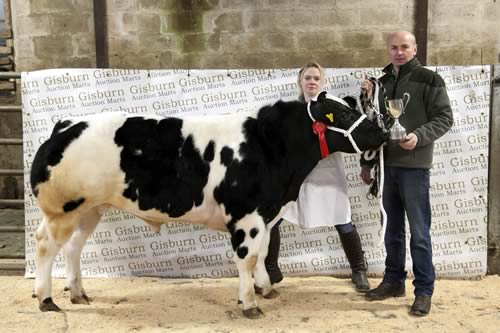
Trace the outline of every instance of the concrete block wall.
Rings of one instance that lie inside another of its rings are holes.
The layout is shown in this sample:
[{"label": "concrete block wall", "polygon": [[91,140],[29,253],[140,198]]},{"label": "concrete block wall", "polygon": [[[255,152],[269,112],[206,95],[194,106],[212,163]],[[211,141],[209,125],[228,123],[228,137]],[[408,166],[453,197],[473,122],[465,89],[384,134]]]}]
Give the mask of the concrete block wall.
[{"label": "concrete block wall", "polygon": [[[235,1],[224,0],[180,1],[167,1],[158,6],[159,1],[144,0],[135,2],[126,2],[115,8],[108,8],[109,30],[111,63],[113,67],[165,68],[277,68],[298,67],[311,58],[315,58],[326,66],[344,67],[361,65],[375,61],[382,65],[386,59],[383,44],[384,32],[402,25],[409,30],[414,21],[404,22],[398,18],[405,13],[413,12],[413,8],[397,1],[381,1],[376,9],[364,6],[358,1],[279,1],[273,0]],[[370,12],[381,19],[390,16],[394,26],[385,25],[381,30],[375,29],[376,20],[371,19]],[[140,47],[146,41],[149,48]],[[365,50],[371,50],[369,56]]]},{"label": "concrete block wall", "polygon": [[[359,67],[382,66],[387,62],[385,39],[388,32],[399,29],[414,30],[416,1],[388,0],[371,1],[363,0],[107,0],[107,24],[109,63],[112,68],[279,68],[298,67],[313,57],[326,67]],[[12,4],[17,70],[23,71],[59,67],[95,67],[95,55],[92,0],[15,0]],[[499,63],[500,31],[497,26],[500,19],[500,2],[495,0],[435,0],[429,2],[428,65],[458,65],[481,64],[481,51],[483,63]]]},{"label": "concrete block wall", "polygon": [[435,0],[429,2],[429,18],[430,26],[428,32],[428,64],[437,65],[464,65],[493,64],[500,63],[500,1],[494,0]]},{"label": "concrete block wall", "polygon": [[27,71],[50,68],[73,67],[95,67],[95,45],[93,8],[91,0],[11,0],[12,22],[16,71]]}]

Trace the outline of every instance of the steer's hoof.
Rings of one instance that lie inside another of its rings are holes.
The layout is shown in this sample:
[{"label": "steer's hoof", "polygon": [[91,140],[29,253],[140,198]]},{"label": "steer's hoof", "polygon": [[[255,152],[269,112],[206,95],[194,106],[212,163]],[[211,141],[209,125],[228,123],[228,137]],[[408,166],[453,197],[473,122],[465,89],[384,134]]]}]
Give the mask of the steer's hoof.
[{"label": "steer's hoof", "polygon": [[39,309],[43,312],[51,311],[56,312],[60,312],[61,310],[53,301],[50,297],[46,299],[41,303],[39,305]]},{"label": "steer's hoof", "polygon": [[273,289],[267,294],[262,296],[266,299],[272,299],[277,298],[280,294],[279,292],[274,289]]},{"label": "steer's hoof", "polygon": [[90,304],[90,300],[88,296],[85,294],[81,295],[83,296],[75,297],[70,299],[73,305],[74,304],[81,304],[88,305]]},{"label": "steer's hoof", "polygon": [[264,314],[260,308],[256,307],[257,308],[251,308],[243,311],[244,316],[250,319],[257,319],[264,316]]}]

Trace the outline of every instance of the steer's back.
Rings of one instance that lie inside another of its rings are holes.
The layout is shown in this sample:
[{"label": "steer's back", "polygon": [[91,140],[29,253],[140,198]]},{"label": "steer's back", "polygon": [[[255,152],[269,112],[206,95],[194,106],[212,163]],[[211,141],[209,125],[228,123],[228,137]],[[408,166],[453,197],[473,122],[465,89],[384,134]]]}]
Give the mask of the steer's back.
[{"label": "steer's back", "polygon": [[103,114],[63,121],[57,124],[51,136],[40,148],[33,163],[31,177],[32,187],[45,214],[52,215],[68,214],[75,210],[106,204],[110,204],[131,212],[149,221],[162,222],[169,218],[181,217],[196,223],[221,224],[224,215],[213,198],[213,189],[224,179],[226,168],[223,155],[232,152],[232,158],[238,158],[238,146],[244,139],[242,125],[246,116],[224,116],[185,118],[133,117],[121,114]]}]

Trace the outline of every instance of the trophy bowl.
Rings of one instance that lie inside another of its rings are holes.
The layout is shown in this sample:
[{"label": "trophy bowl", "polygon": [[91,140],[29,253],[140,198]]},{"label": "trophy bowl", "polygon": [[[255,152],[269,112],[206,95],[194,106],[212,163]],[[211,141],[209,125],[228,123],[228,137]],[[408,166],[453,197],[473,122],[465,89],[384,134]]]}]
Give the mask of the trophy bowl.
[{"label": "trophy bowl", "polygon": [[[407,92],[403,94],[403,99],[392,99],[386,101],[386,106],[390,116],[395,120],[393,126],[389,130],[389,139],[395,141],[402,141],[406,136],[406,129],[399,123],[399,119],[404,112],[404,110],[409,102],[410,96]],[[404,101],[407,97],[406,104]]]}]

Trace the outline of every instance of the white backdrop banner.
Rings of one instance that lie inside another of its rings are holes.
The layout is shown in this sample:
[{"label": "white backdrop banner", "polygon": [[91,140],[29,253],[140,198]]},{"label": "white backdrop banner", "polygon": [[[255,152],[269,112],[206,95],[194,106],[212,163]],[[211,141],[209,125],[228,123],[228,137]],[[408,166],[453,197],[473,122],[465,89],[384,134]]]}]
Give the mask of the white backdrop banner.
[{"label": "white backdrop banner", "polygon": [[[66,116],[77,116],[105,112],[124,112],[134,114],[154,114],[167,117],[189,115],[225,114],[247,112],[282,99],[291,100],[297,98],[296,69],[245,70],[149,70],[87,69],[57,69],[22,73],[22,86],[25,184],[26,277],[34,277],[36,248],[34,232],[43,218],[29,184],[29,174],[36,149],[48,138],[55,123]],[[487,227],[488,143],[490,67],[472,66],[468,67],[432,67],[445,79],[454,115],[454,128],[435,143],[435,157],[431,175],[432,232],[434,263],[438,276],[464,278],[485,275],[487,270]],[[87,242],[82,254],[82,275],[88,277],[141,276],[186,277],[224,277],[237,275],[229,233],[211,231],[203,226],[175,222],[163,225],[160,233],[153,232],[149,226],[133,216],[117,209],[110,209]],[[350,270],[335,228],[301,229],[295,225],[284,223],[280,226],[282,238],[279,264],[286,275],[347,275]],[[385,249],[377,246],[380,232],[380,217],[378,199],[368,199],[367,189],[360,178],[358,154],[344,154],[353,222],[358,228],[371,274],[382,275],[384,267]],[[357,94],[363,75],[379,77],[382,73],[380,68],[326,69],[328,80],[325,90],[340,97]],[[53,271],[55,277],[65,277],[64,260],[61,252],[56,258]],[[407,249],[407,270],[411,273],[411,257]]]}]

